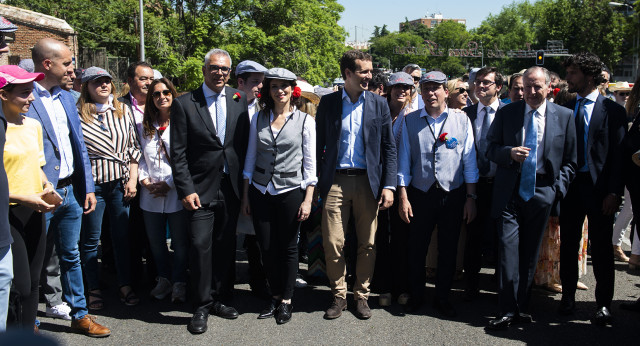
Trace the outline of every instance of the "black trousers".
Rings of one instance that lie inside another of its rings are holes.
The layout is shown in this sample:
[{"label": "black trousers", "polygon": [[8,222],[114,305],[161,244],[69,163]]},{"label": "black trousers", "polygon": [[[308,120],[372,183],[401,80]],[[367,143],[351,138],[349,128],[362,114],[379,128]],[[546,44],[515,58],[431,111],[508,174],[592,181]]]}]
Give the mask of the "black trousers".
[{"label": "black trousers", "polygon": [[[555,197],[555,192],[550,184],[545,186],[537,186],[533,197],[528,201],[523,201],[519,194],[517,185],[509,202],[502,212],[498,222],[499,252],[500,264],[498,272],[499,282],[499,303],[502,314],[514,315],[520,312],[526,313],[528,309],[532,286],[538,259],[539,251],[544,233]],[[577,263],[574,264],[577,269]]]},{"label": "black trousers", "polygon": [[190,234],[192,249],[192,277],[194,281],[196,311],[207,311],[215,301],[227,301],[231,299],[234,281],[236,238],[236,232],[237,220],[240,204],[239,200],[233,190],[229,177],[225,175],[222,180],[216,201],[210,205],[190,212]]},{"label": "black trousers", "polygon": [[476,202],[477,210],[477,216],[471,223],[467,225],[467,232],[464,257],[464,270],[467,287],[474,290],[478,289],[479,281],[479,273],[482,267],[482,263],[483,253],[495,251],[497,243],[497,220],[491,216],[491,206],[493,198],[493,180],[489,180],[485,178],[480,178],[477,187],[477,194],[478,198]]},{"label": "black trousers", "polygon": [[46,244],[46,224],[44,214],[35,211],[25,206],[10,206],[9,217],[11,232],[14,242],[11,246],[13,257],[13,266],[14,276],[12,288],[19,294],[21,307],[17,312],[16,321],[23,327],[33,331],[35,323],[39,298],[39,285],[40,275],[44,259]]},{"label": "black trousers", "polygon": [[443,190],[434,184],[426,193],[411,186],[407,190],[409,201],[411,203],[414,217],[409,225],[409,244],[408,248],[410,293],[415,303],[421,303],[424,293],[426,280],[425,261],[432,234],[436,224],[438,228],[438,269],[436,279],[436,300],[447,301],[456,267],[456,256],[465,199],[465,187],[463,186],[449,192]]},{"label": "black trousers", "polygon": [[371,287],[373,291],[382,294],[387,293],[391,293],[393,283],[392,274],[392,266],[393,256],[391,250],[391,226],[390,221],[392,208],[389,208],[378,212],[378,225],[375,236],[376,258],[373,278],[372,279]]},{"label": "black trousers", "polygon": [[560,221],[561,234],[560,274],[563,290],[563,297],[574,299],[579,273],[578,274],[577,257],[585,214],[588,218],[589,230],[589,238],[591,245],[591,256],[594,274],[596,281],[595,296],[598,307],[610,307],[613,298],[614,290],[615,273],[613,251],[611,243],[614,219],[613,215],[606,216],[602,214],[602,204],[605,194],[595,190],[590,174],[579,172],[569,188],[566,198],[562,201]]},{"label": "black trousers", "polygon": [[261,248],[262,260],[272,295],[281,297],[285,300],[292,299],[298,267],[298,239],[300,223],[297,219],[298,210],[304,198],[304,193],[303,189],[297,189],[277,195],[263,194],[251,184],[249,194],[254,228]]}]

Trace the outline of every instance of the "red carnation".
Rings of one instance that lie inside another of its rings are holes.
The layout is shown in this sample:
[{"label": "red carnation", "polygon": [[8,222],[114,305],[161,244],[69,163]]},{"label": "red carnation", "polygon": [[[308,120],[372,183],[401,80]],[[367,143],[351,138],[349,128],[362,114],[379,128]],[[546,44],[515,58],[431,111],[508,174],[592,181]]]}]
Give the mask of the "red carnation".
[{"label": "red carnation", "polygon": [[240,102],[239,101],[241,98],[241,96],[239,92],[236,92],[233,96],[233,100],[235,100],[236,102]]},{"label": "red carnation", "polygon": [[261,98],[261,93],[258,93],[257,96],[257,98]]},{"label": "red carnation", "polygon": [[301,89],[297,86],[295,86],[293,91],[292,96],[295,98],[299,98],[301,95]]},{"label": "red carnation", "polygon": [[161,126],[163,127],[159,127],[158,130],[159,136],[163,136],[162,135],[167,128],[167,126]]},{"label": "red carnation", "polygon": [[439,141],[441,142],[445,142],[447,139],[446,137],[448,133],[442,133],[439,137]]},{"label": "red carnation", "polygon": [[560,90],[560,88],[555,88],[554,87],[553,92],[554,97],[556,97],[558,93]]}]

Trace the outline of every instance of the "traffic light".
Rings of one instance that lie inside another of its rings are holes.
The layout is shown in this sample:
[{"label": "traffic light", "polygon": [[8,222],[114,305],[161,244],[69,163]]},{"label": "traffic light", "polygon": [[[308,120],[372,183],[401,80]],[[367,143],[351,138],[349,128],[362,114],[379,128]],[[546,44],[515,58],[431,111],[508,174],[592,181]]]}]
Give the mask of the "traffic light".
[{"label": "traffic light", "polygon": [[544,64],[544,51],[542,50],[538,50],[536,54],[536,65],[541,66],[545,65]]}]

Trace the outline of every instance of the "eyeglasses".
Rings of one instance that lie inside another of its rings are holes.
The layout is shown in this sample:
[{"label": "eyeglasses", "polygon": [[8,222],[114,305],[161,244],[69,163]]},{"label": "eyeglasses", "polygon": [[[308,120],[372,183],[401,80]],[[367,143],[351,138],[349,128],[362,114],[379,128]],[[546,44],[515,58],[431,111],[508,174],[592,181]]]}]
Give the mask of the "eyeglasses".
[{"label": "eyeglasses", "polygon": [[154,91],[152,94],[153,98],[159,98],[161,95],[168,96],[171,94],[171,91],[167,89],[160,91]]},{"label": "eyeglasses", "polygon": [[223,75],[225,75],[229,73],[231,69],[230,67],[224,66],[213,65],[209,65],[208,68],[211,73],[218,72],[216,71],[221,71]]},{"label": "eyeglasses", "polygon": [[630,95],[630,92],[618,92],[620,93],[616,93],[620,96],[621,96],[625,97]]},{"label": "eyeglasses", "polygon": [[105,126],[104,121],[104,115],[102,114],[98,114],[98,121],[100,124],[100,126],[99,126],[102,131],[108,131],[108,128]]},{"label": "eyeglasses", "polygon": [[464,87],[460,87],[455,89],[453,89],[459,92],[461,94],[465,93],[466,91],[467,93],[467,89],[463,88]]},{"label": "eyeglasses", "polygon": [[488,86],[486,87],[496,84],[494,83],[496,82],[487,80],[479,81],[481,80],[477,80],[473,83],[477,86]]},{"label": "eyeglasses", "polygon": [[420,76],[413,76],[412,75],[414,82],[419,82],[421,78]]}]

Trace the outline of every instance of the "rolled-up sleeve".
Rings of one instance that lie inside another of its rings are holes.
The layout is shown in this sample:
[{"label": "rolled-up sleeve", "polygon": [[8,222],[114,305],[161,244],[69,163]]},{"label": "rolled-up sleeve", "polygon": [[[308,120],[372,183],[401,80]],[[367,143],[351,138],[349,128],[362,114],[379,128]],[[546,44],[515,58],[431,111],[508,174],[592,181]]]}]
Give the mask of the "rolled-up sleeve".
[{"label": "rolled-up sleeve", "polygon": [[398,179],[397,186],[409,186],[412,178],[411,173],[411,150],[406,123],[407,122],[403,122],[402,127],[401,134],[401,138],[399,142],[398,159],[398,164],[397,175]]},{"label": "rolled-up sleeve", "polygon": [[305,189],[309,186],[314,186],[317,184],[318,180],[316,173],[316,139],[315,120],[310,115],[305,115],[306,119],[304,123],[303,134],[303,172],[302,170],[303,179],[301,183],[301,188]]}]

